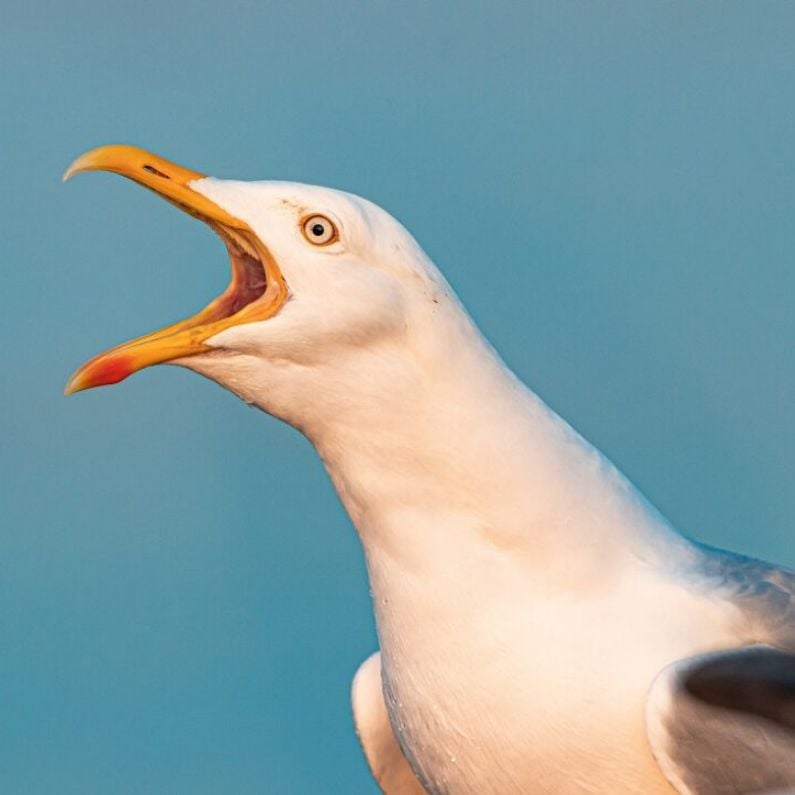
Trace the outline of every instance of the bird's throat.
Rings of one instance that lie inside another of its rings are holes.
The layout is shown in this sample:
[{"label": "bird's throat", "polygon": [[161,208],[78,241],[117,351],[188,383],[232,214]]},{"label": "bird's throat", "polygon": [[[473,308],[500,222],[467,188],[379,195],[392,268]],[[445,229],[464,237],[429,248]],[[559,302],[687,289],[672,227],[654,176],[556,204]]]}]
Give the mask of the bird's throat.
[{"label": "bird's throat", "polygon": [[542,577],[558,577],[568,583],[590,575],[591,570],[610,570],[604,561],[617,558],[642,539],[645,525],[652,524],[647,504],[611,464],[531,392],[504,365],[485,342],[469,338],[442,359],[415,357],[408,363],[395,363],[395,372],[367,379],[368,384],[381,384],[385,387],[365,400],[347,401],[345,410],[310,428],[309,433],[361,538],[370,561],[385,555],[413,571],[430,573],[436,566],[450,568],[458,556],[466,569],[476,558],[514,561],[519,566],[537,570]]}]

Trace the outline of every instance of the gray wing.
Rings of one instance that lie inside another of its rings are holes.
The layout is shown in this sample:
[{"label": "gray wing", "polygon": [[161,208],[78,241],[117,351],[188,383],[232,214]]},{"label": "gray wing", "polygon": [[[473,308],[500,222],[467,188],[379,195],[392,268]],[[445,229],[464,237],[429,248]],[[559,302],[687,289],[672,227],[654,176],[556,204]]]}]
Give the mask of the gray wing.
[{"label": "gray wing", "polygon": [[655,680],[650,691],[647,707],[647,728],[653,752],[668,781],[683,795],[741,795],[795,792],[795,656],[770,646],[757,645],[690,658],[668,666]]},{"label": "gray wing", "polygon": [[712,597],[719,595],[731,602],[745,617],[748,634],[755,639],[748,642],[764,642],[795,653],[795,572],[769,563],[722,550],[698,544],[699,553],[694,573]]}]

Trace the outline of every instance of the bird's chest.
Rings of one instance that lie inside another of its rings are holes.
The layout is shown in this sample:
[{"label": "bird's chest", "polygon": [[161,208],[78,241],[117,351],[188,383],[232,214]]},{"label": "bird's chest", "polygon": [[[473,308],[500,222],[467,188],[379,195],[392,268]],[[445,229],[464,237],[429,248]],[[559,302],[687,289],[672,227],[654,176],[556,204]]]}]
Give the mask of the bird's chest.
[{"label": "bird's chest", "polygon": [[399,743],[430,793],[450,795],[526,792],[583,793],[672,793],[651,756],[645,732],[644,711],[646,692],[656,673],[679,652],[664,646],[654,634],[654,615],[639,622],[636,609],[620,610],[612,598],[598,604],[586,600],[510,601],[470,600],[464,592],[450,605],[428,593],[423,602],[424,616],[397,598],[382,600],[377,609],[387,707]]}]

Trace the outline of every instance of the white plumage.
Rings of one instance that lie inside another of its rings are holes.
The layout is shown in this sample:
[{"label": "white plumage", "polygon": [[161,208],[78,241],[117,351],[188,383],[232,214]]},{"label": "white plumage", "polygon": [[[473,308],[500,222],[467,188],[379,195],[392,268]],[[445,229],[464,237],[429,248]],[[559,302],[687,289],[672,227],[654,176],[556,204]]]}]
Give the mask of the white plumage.
[{"label": "white plumage", "polygon": [[[207,179],[192,180],[189,188],[246,224],[267,247],[289,287],[290,297],[274,316],[258,322],[233,324],[206,340],[208,350],[176,359],[302,431],[313,442],[362,540],[372,589],[381,652],[363,664],[354,683],[353,702],[359,736],[373,772],[387,793],[473,793],[734,793],[795,785],[794,728],[731,696],[740,671],[750,671],[757,684],[770,685],[770,665],[785,671],[795,657],[770,658],[765,643],[795,653],[791,573],[700,546],[678,535],[613,466],[516,379],[484,340],[439,273],[407,232],[385,212],[365,200],[331,190],[287,183],[247,183]],[[317,213],[333,222],[339,237],[330,245],[313,245],[302,232],[301,220]],[[794,680],[770,697],[783,705],[795,692]],[[712,668],[684,660],[714,652]],[[719,739],[711,727],[716,717],[731,728]],[[763,655],[751,666],[744,648]]]}]

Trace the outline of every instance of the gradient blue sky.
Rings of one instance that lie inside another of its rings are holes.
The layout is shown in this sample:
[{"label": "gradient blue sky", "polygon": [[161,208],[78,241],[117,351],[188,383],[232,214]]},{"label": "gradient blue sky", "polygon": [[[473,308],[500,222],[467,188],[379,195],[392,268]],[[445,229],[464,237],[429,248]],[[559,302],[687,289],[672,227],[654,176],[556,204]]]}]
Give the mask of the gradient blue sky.
[{"label": "gradient blue sky", "polygon": [[313,452],[300,436],[187,371],[156,367],[119,386],[64,399],[60,392],[71,369],[99,349],[194,311],[226,283],[223,247],[202,227],[123,179],[97,174],[62,187],[59,177],[73,156],[99,143],[132,142],[215,176],[294,179],[345,188],[376,200],[405,223],[436,260],[507,361],[555,408],[610,455],[683,530],[703,540],[795,565],[795,364],[793,360],[795,267],[795,7],[790,3],[500,3],[150,2],[6,3],[0,28],[2,311],[0,609],[0,791],[8,793],[374,793],[348,718],[348,684],[358,664],[376,645],[360,548]]}]

